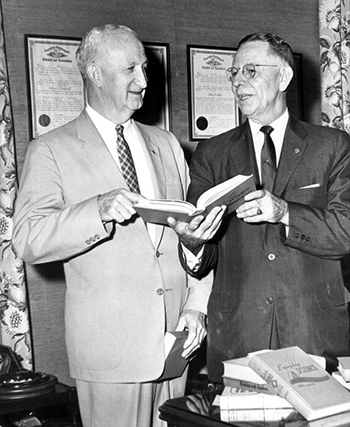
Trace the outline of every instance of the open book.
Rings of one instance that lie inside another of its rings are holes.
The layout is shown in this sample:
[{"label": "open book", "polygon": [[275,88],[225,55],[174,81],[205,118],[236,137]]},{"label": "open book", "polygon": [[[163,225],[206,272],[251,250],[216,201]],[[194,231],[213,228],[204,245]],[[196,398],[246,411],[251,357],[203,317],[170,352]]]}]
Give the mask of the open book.
[{"label": "open book", "polygon": [[150,222],[163,224],[167,225],[167,218],[172,217],[180,221],[189,222],[197,215],[202,215],[206,216],[214,207],[225,205],[227,206],[226,214],[235,211],[243,202],[244,196],[256,189],[253,176],[238,175],[213,187],[203,193],[197,200],[197,206],[185,201],[165,199],[161,200],[154,200],[144,199],[137,203],[134,208],[137,212],[146,222]]}]

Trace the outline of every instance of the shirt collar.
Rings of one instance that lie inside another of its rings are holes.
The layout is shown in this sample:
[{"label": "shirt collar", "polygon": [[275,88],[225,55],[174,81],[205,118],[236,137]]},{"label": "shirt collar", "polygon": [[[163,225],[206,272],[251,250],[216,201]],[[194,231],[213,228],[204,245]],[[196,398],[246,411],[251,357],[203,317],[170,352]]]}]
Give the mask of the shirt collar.
[{"label": "shirt collar", "polygon": [[[95,110],[88,104],[86,106],[86,111],[90,117],[96,127],[103,138],[103,139],[107,139],[105,138],[112,133],[114,136],[116,124],[111,121],[99,113]],[[129,119],[122,124],[124,128],[124,132],[128,132],[132,126],[131,119]]]},{"label": "shirt collar", "polygon": [[[287,108],[282,115],[274,121],[268,124],[274,128],[274,135],[279,134],[284,134],[289,118],[289,112]],[[254,136],[258,135],[262,126],[261,124],[258,124],[248,119],[252,134]]]}]

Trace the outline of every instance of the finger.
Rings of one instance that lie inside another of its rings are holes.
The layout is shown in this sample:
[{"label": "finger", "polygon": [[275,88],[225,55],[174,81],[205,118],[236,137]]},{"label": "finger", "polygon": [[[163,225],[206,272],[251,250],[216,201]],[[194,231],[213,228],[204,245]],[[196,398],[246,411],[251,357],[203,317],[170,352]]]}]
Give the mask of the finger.
[{"label": "finger", "polygon": [[193,344],[182,352],[181,356],[186,359],[199,348],[199,347],[198,343],[197,345],[193,343]]},{"label": "finger", "polygon": [[226,210],[226,206],[222,206],[215,212],[211,211],[208,215],[206,219],[203,223],[201,227],[203,229],[204,235],[206,239],[207,240],[211,239],[216,233],[220,226],[225,212]]},{"label": "finger", "polygon": [[263,198],[266,194],[266,190],[256,190],[246,195],[244,198],[245,201],[250,201]]},{"label": "finger", "polygon": [[187,227],[190,232],[193,232],[197,230],[203,222],[204,216],[202,215],[198,215],[188,223],[188,227]]}]

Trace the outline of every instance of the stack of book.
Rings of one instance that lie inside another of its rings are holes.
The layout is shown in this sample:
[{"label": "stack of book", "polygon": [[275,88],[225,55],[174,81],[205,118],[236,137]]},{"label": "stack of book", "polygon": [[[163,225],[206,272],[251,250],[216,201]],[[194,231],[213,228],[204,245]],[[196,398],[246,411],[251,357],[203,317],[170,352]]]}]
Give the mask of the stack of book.
[{"label": "stack of book", "polygon": [[219,403],[220,407],[220,420],[228,422],[271,422],[283,420],[302,420],[303,418],[287,400],[276,395],[238,389],[230,387],[226,387],[220,397]]},{"label": "stack of book", "polygon": [[257,352],[250,354],[244,358],[225,361],[223,379],[225,386],[224,392],[219,399],[221,420],[234,422],[245,421],[253,423],[265,422],[274,425],[279,421],[283,421],[285,426],[310,426],[314,427],[350,425],[350,392],[345,388],[325,370],[325,362],[324,358],[308,355],[298,347],[294,346],[278,350]]}]

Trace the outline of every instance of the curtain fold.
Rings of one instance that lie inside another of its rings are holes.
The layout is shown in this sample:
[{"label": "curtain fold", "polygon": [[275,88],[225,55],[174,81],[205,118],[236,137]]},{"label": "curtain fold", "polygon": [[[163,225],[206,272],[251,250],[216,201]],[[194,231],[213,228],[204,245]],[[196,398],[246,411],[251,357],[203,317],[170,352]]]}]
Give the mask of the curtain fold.
[{"label": "curtain fold", "polygon": [[319,30],[321,85],[321,119],[323,125],[340,129],[350,133],[350,0],[319,0]]},{"label": "curtain fold", "polygon": [[17,175],[15,157],[14,134],[6,58],[4,39],[2,10],[0,2],[0,322],[0,343],[12,348],[21,360],[23,368],[32,370],[32,351],[27,297],[23,262],[16,254],[12,246],[14,200],[16,195]]}]

